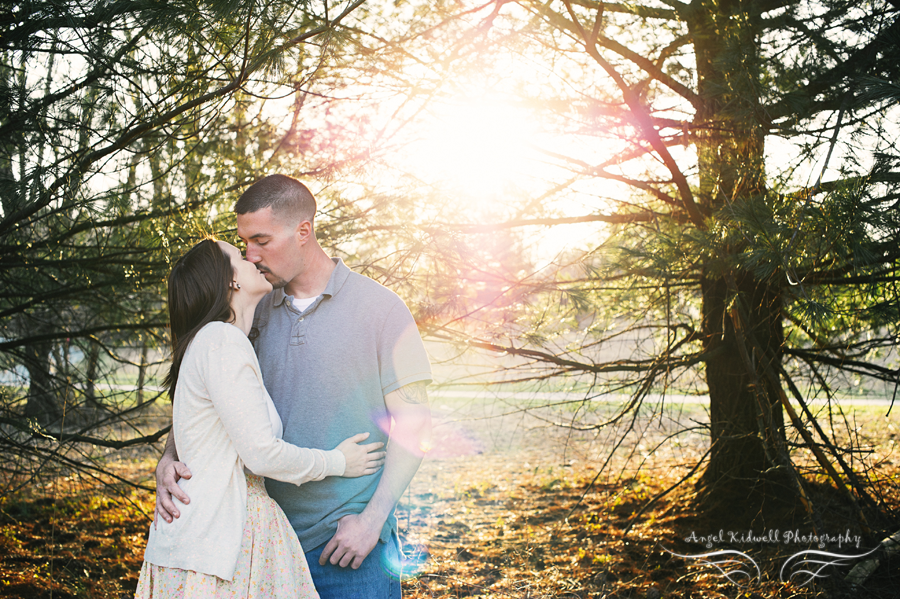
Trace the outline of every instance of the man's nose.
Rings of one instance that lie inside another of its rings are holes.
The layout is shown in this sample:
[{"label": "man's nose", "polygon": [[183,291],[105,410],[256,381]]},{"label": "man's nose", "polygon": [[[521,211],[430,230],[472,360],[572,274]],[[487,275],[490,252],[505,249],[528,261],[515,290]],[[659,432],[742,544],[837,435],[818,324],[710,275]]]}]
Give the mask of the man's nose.
[{"label": "man's nose", "polygon": [[248,246],[245,252],[245,259],[250,262],[254,264],[260,262],[261,258],[255,250]]}]

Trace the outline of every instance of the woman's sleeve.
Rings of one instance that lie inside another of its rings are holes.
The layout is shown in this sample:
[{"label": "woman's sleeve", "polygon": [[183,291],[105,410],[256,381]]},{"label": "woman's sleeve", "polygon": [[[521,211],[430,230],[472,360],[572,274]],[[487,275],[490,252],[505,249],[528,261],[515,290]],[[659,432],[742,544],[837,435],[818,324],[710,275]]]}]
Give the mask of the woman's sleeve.
[{"label": "woman's sleeve", "polygon": [[341,476],[345,470],[345,459],[341,451],[303,448],[288,443],[275,437],[269,418],[264,388],[256,357],[249,341],[237,329],[233,332],[242,336],[237,339],[231,339],[211,347],[202,360],[206,388],[218,416],[244,465],[255,474],[298,485],[330,476]]}]

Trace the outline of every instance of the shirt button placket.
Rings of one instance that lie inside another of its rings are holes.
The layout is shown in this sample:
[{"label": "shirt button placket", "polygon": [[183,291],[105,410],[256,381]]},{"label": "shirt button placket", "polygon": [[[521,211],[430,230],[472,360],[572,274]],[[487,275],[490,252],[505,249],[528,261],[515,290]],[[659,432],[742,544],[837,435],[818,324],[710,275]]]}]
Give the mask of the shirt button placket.
[{"label": "shirt button placket", "polygon": [[295,338],[295,344],[300,345],[305,344],[306,340],[306,334],[309,320],[308,316],[300,316],[297,320],[294,327],[295,331],[294,340]]}]

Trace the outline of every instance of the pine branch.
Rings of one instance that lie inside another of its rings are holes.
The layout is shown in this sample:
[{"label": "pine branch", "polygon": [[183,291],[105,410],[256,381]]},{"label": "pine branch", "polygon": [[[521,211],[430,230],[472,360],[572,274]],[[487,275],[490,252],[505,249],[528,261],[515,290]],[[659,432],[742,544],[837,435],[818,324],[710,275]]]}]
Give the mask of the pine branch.
[{"label": "pine branch", "polygon": [[172,108],[155,118],[135,126],[122,132],[115,141],[104,147],[93,150],[75,162],[64,175],[60,176],[43,190],[39,197],[29,205],[4,217],[0,222],[0,235],[6,233],[20,222],[41,210],[53,202],[59,189],[69,185],[72,180],[79,180],[89,167],[103,158],[125,148],[136,140],[172,121],[177,117],[214,100],[228,96],[242,87],[252,74],[261,69],[274,57],[307,40],[333,28],[351,12],[364,3],[365,0],[356,0],[332,21],[298,35],[258,57],[229,82],[225,85]]},{"label": "pine branch", "polygon": [[9,351],[16,348],[43,342],[74,338],[88,338],[100,333],[111,331],[136,331],[157,329],[167,327],[167,322],[149,322],[145,323],[112,323],[104,325],[73,330],[27,336],[0,342],[0,351]]},{"label": "pine branch", "polygon": [[551,10],[545,5],[540,5],[537,11],[556,25],[580,37],[590,55],[599,63],[595,54],[600,55],[597,51],[597,46],[605,48],[617,54],[645,72],[648,76],[664,85],[686,100],[697,110],[701,105],[701,99],[693,90],[662,71],[659,66],[650,59],[634,51],[613,39],[598,34],[595,38],[587,34],[571,8],[569,0],[564,0],[570,13],[571,21],[568,21],[559,14]]},{"label": "pine branch", "polygon": [[88,73],[79,81],[55,93],[47,95],[8,115],[0,128],[0,139],[14,133],[20,133],[23,124],[29,122],[37,122],[39,115],[51,105],[74,94],[83,89],[98,82],[102,77],[118,66],[123,57],[136,47],[137,43],[145,37],[152,28],[154,24],[148,24],[142,30],[119,49],[113,56],[105,57],[101,64]]},{"label": "pine branch", "polygon": [[798,113],[798,106],[806,105],[805,116],[810,116],[819,110],[825,109],[823,104],[814,104],[814,99],[821,94],[829,94],[829,105],[837,109],[841,104],[845,91],[841,84],[867,75],[878,76],[880,72],[874,72],[876,67],[881,66],[882,49],[893,45],[895,40],[900,38],[900,17],[888,27],[880,32],[864,46],[854,51],[835,66],[821,73],[803,86],[784,95],[782,99],[764,108],[768,125],[784,117],[796,117]]},{"label": "pine branch", "polygon": [[[55,236],[36,240],[29,241],[29,249],[34,250],[57,246],[67,239],[82,232],[93,231],[103,228],[115,228],[155,219],[168,217],[180,213],[193,211],[203,206],[206,202],[202,199],[182,204],[178,204],[162,210],[139,211],[116,218],[96,221],[88,220],[76,225],[64,228]],[[13,245],[0,245],[0,254],[4,253],[15,254],[21,251],[21,244]]]},{"label": "pine branch", "polygon": [[691,222],[700,229],[705,228],[704,219],[695,202],[692,190],[687,180],[663,142],[654,126],[647,110],[642,104],[640,99],[631,87],[627,85],[620,73],[604,58],[598,52],[596,46],[592,46],[587,43],[589,38],[574,13],[568,0],[564,0],[574,25],[583,41],[585,50],[615,83],[633,114],[642,133],[659,156],[673,178],[675,184],[679,191],[681,202],[687,213]]},{"label": "pine branch", "polygon": [[[641,4],[624,4],[607,2],[603,2],[592,0],[572,0],[572,4],[595,10],[600,9],[605,12],[627,14],[637,16],[641,18],[667,20],[672,21],[680,19],[678,11],[643,5]],[[686,6],[676,2],[671,2],[672,5],[676,5],[680,7]]]},{"label": "pine branch", "polygon": [[869,362],[832,357],[819,352],[787,347],[782,348],[783,354],[827,365],[843,371],[850,372],[889,382],[896,383],[900,382],[900,369],[892,369]]},{"label": "pine branch", "polygon": [[25,422],[15,419],[0,416],[0,424],[10,425],[20,431],[31,434],[33,438],[53,439],[61,443],[84,443],[100,447],[115,449],[121,449],[129,447],[154,443],[171,430],[172,425],[167,426],[152,434],[120,441],[105,439],[79,434],[73,434],[50,431],[42,428],[38,429],[26,426]]},{"label": "pine branch", "polygon": [[696,354],[684,356],[677,356],[662,363],[656,360],[624,360],[602,363],[594,363],[580,362],[563,358],[548,352],[514,347],[513,345],[505,346],[483,341],[467,340],[467,346],[488,350],[495,353],[531,358],[544,363],[548,363],[567,368],[573,371],[599,373],[626,372],[645,372],[660,368],[684,368],[708,360],[709,354]]}]

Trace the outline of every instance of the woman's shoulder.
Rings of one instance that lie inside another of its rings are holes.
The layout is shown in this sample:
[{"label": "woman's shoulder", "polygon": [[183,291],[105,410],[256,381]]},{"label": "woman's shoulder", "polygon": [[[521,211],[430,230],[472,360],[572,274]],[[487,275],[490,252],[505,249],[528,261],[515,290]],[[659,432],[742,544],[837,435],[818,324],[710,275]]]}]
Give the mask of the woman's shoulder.
[{"label": "woman's shoulder", "polygon": [[252,346],[246,335],[238,328],[231,324],[219,321],[209,322],[197,332],[191,345],[198,345],[202,344],[207,351],[222,347],[235,347],[243,349],[249,348],[252,352]]}]

